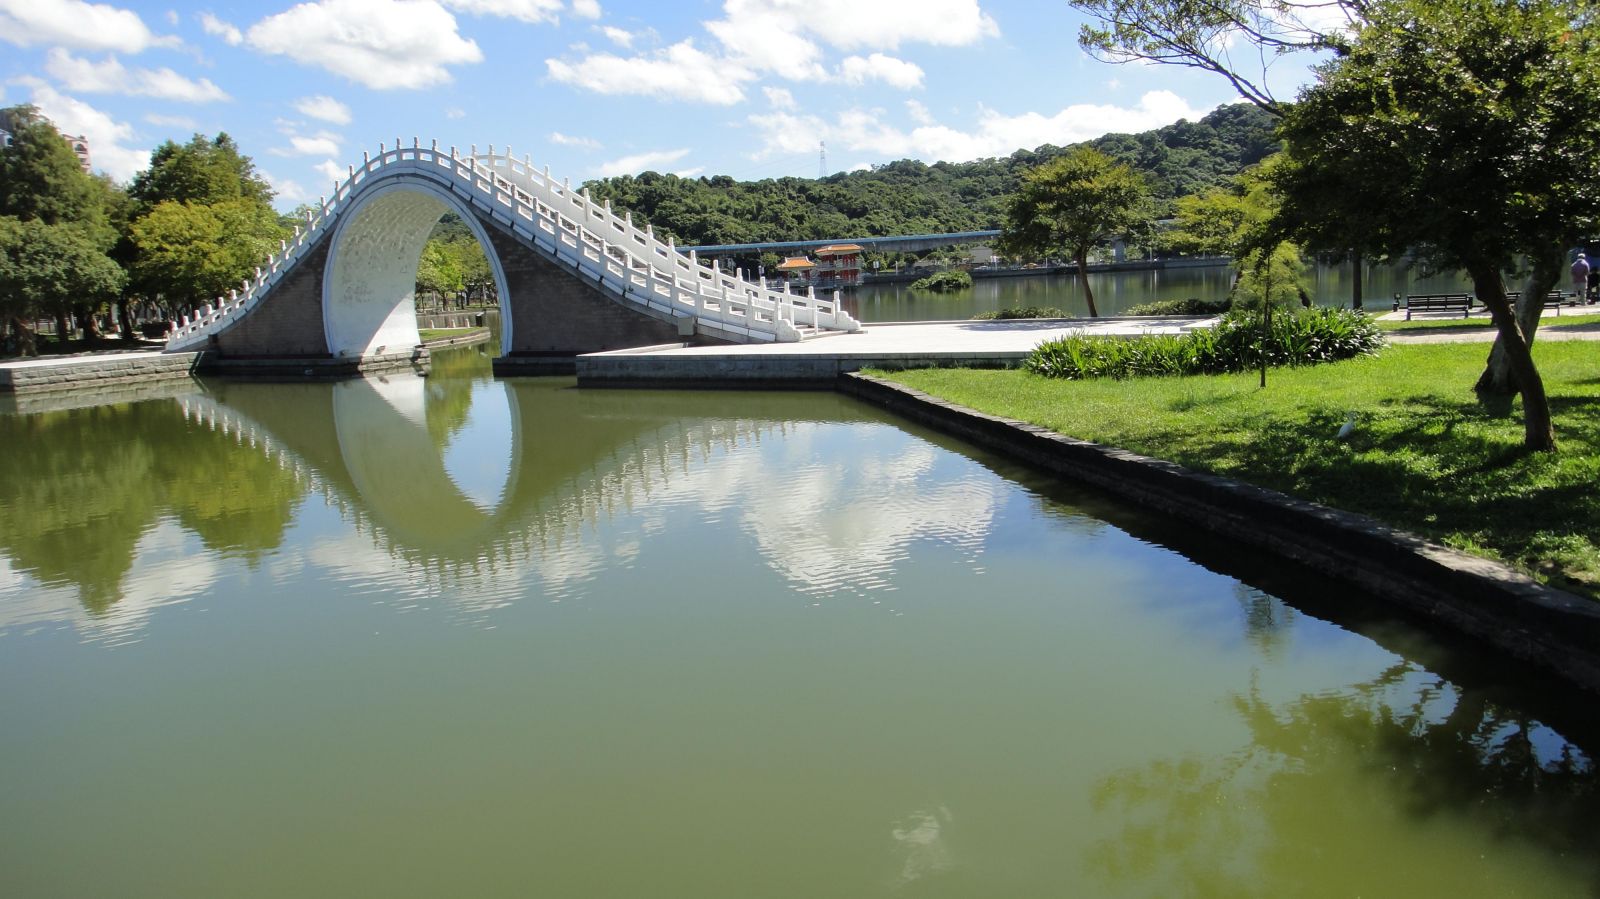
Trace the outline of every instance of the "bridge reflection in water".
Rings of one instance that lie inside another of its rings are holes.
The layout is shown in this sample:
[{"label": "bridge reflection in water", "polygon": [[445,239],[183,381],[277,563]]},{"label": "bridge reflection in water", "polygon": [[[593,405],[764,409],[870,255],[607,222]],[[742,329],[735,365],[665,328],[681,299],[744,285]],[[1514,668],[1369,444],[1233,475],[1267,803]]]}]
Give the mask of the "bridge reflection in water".
[{"label": "bridge reflection in water", "polygon": [[[132,498],[89,479],[69,503],[102,530],[92,534],[80,523],[15,517],[0,542],[12,566],[52,587],[74,586],[85,615],[71,613],[59,591],[53,608],[0,614],[0,626],[71,617],[88,633],[128,640],[155,606],[183,601],[213,586],[217,559],[190,544],[254,560],[283,545],[288,528],[313,526],[315,497],[351,525],[313,541],[303,562],[330,570],[361,590],[396,594],[415,604],[440,600],[478,614],[528,597],[560,602],[605,568],[632,565],[649,541],[672,544],[670,511],[733,530],[726,554],[695,563],[711,573],[750,547],[802,597],[868,593],[890,587],[894,567],[915,540],[934,540],[972,565],[994,514],[999,492],[990,481],[918,482],[936,463],[939,447],[909,437],[894,455],[873,447],[871,434],[832,425],[884,422],[876,411],[839,397],[748,392],[719,395],[711,417],[703,393],[579,391],[564,379],[453,378],[448,370],[427,378],[406,374],[323,383],[212,382],[204,390],[130,407],[57,413],[56,427],[77,430],[110,423],[126,457],[160,459],[162,464],[117,475],[150,488]],[[118,548],[107,564],[83,567],[52,557],[52,550],[82,541]],[[200,439],[208,452],[165,455],[175,429]],[[210,511],[188,494],[220,496]],[[0,418],[1,429],[27,420]],[[290,564],[279,551],[271,564]]]},{"label": "bridge reflection in water", "polygon": [[1356,634],[1318,617],[1360,618],[1346,590],[1321,607],[1311,578],[1228,557],[1213,572],[1160,543],[1206,558],[1204,541],[894,421],[833,394],[578,392],[561,381],[488,381],[486,355],[441,357],[432,376],[317,384],[207,383],[200,392],[148,401],[0,418],[0,685],[1,894],[213,896],[323,893],[740,896],[1399,894],[1586,895],[1600,880],[1600,797],[1590,705],[1565,702],[1378,615]]}]

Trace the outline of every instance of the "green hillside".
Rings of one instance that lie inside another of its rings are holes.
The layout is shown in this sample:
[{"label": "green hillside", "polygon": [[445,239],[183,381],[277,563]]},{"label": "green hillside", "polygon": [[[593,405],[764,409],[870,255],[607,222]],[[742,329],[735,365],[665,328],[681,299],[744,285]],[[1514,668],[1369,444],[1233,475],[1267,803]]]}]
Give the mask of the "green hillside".
[{"label": "green hillside", "polygon": [[[1005,199],[1016,189],[1020,173],[1069,149],[1048,145],[1007,156],[959,163],[901,160],[861,171],[833,175],[823,179],[783,178],[740,183],[727,176],[688,178],[654,172],[596,180],[587,184],[596,200],[610,199],[614,207],[630,210],[685,245],[964,231],[999,228]],[[1273,118],[1250,104],[1223,106],[1197,122],[1183,121],[1144,133],[1107,135],[1087,143],[1146,174],[1155,197],[1164,202],[1214,186],[1274,151]]]}]

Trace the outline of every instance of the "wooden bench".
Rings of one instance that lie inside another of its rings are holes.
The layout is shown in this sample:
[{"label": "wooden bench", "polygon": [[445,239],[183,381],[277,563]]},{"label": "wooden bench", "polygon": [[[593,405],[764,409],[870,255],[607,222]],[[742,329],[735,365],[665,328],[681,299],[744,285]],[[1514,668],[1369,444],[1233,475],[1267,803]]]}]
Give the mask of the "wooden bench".
[{"label": "wooden bench", "polygon": [[[1544,301],[1544,310],[1554,310],[1559,318],[1562,305],[1578,305],[1578,300],[1575,296],[1570,298],[1558,289],[1547,294]],[[1514,307],[1520,299],[1520,292],[1507,293],[1507,300]]]},{"label": "wooden bench", "polygon": [[[1405,298],[1406,319],[1410,320],[1413,312],[1443,312],[1452,313],[1459,312],[1464,319],[1469,316],[1474,299],[1470,294],[1429,294],[1427,295],[1410,295]],[[1394,307],[1397,312],[1402,306],[1397,297]]]}]

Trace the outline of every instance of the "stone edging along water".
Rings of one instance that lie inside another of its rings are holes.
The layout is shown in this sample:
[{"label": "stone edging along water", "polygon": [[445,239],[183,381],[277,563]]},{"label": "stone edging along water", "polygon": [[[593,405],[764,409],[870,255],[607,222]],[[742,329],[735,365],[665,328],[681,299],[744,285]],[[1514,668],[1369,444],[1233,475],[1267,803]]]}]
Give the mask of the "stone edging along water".
[{"label": "stone edging along water", "polygon": [[1071,438],[1034,425],[981,413],[880,378],[854,373],[839,377],[839,391],[885,408],[901,416],[1019,460],[1055,475],[1090,484],[1117,496],[1295,562],[1419,616],[1489,644],[1512,657],[1591,692],[1600,693],[1600,603],[1545,586],[1501,564],[1464,554],[1362,516],[1304,501],[1273,491],[1114,448]]}]

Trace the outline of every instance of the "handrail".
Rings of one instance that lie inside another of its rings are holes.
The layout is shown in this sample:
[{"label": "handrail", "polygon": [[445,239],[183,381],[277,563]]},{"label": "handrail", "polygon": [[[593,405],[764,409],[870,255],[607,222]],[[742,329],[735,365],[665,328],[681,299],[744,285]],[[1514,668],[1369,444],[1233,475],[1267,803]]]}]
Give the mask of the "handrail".
[{"label": "handrail", "polygon": [[348,174],[293,233],[241,289],[180,318],[168,334],[167,350],[187,349],[244,316],[271,290],[334,222],[356,193],[387,171],[429,173],[506,225],[524,240],[580,273],[625,303],[695,320],[697,330],[754,340],[792,342],[803,338],[800,328],[853,332],[861,327],[836,301],[816,297],[813,288],[801,295],[768,287],[764,277],[753,283],[699,264],[695,253],[680,254],[672,241],[658,241],[648,222],[642,230],[633,224],[631,214],[616,216],[607,204],[595,204],[585,192],[575,193],[567,180],[557,184],[547,170],[537,171],[526,157],[519,161],[508,152],[460,155],[454,147],[441,151],[436,141],[424,148],[415,138],[411,147],[380,145],[376,157],[364,152],[361,167],[349,166]]}]

